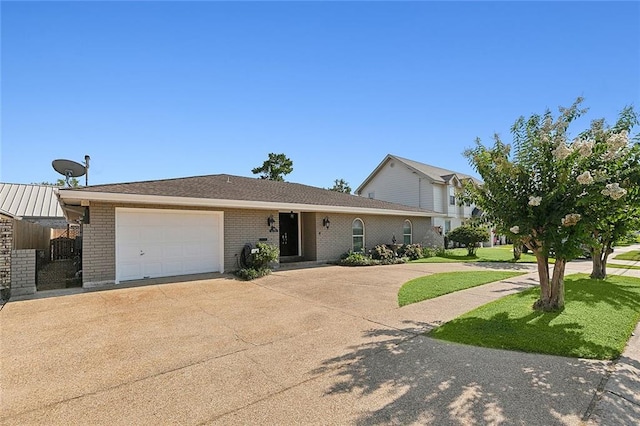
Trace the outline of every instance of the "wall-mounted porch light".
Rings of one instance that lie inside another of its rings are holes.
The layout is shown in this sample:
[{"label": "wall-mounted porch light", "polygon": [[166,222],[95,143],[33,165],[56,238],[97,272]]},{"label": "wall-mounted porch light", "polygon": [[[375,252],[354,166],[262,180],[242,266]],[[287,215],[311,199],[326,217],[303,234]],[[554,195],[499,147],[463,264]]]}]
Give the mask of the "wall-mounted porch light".
[{"label": "wall-mounted porch light", "polygon": [[278,229],[274,226],[275,222],[273,215],[271,215],[267,218],[267,222],[269,229],[270,227],[269,232],[278,232]]},{"label": "wall-mounted porch light", "polygon": [[330,221],[328,217],[329,216],[325,216],[322,221],[322,226],[326,228],[327,229],[329,229],[330,223]]}]

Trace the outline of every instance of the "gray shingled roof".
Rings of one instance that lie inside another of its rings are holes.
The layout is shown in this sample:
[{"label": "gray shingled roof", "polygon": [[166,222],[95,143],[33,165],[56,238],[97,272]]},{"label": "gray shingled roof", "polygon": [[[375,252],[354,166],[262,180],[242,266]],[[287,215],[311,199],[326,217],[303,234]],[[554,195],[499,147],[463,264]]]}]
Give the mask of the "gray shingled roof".
[{"label": "gray shingled roof", "polygon": [[422,174],[433,182],[442,183],[448,183],[453,176],[456,176],[460,179],[473,179],[477,184],[482,184],[481,180],[469,175],[438,167],[390,154],[388,154],[370,175],[356,188],[355,193],[360,193],[366,185],[377,173],[386,162],[390,160],[395,160],[403,163],[407,166]]},{"label": "gray shingled roof", "polygon": [[54,187],[50,186],[27,184],[20,184],[0,183],[0,211],[5,212],[14,217],[23,218],[49,218],[64,219],[64,215],[55,194]]},{"label": "gray shingled roof", "polygon": [[454,175],[461,179],[473,179],[477,181],[477,179],[472,176],[465,174],[442,168],[407,159],[393,155],[390,156],[417,170],[427,176],[435,182],[447,183]]},{"label": "gray shingled roof", "polygon": [[76,192],[107,193],[152,196],[184,197],[193,198],[249,201],[347,207],[405,211],[409,212],[434,213],[428,210],[347,194],[295,183],[282,182],[222,174],[191,177],[137,182],[97,185],[81,188],[65,189],[60,193],[64,199],[64,192]]}]

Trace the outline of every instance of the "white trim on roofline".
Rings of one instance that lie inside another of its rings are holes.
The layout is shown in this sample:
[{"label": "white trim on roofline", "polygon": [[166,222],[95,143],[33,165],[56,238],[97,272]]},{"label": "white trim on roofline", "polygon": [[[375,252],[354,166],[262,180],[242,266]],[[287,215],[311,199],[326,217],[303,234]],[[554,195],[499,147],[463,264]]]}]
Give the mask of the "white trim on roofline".
[{"label": "white trim on roofline", "polygon": [[340,206],[258,201],[200,198],[133,194],[58,190],[59,199],[66,205],[85,200],[115,203],[130,203],[183,206],[223,208],[234,208],[268,210],[295,210],[303,212],[310,212],[317,211],[333,213],[374,214],[378,215],[399,216],[446,217],[445,213],[413,211],[409,210]]}]

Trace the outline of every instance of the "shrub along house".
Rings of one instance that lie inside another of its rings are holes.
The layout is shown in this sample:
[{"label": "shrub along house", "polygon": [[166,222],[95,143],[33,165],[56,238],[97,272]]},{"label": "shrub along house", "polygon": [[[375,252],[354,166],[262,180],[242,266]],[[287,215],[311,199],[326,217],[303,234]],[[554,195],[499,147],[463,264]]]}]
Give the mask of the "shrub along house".
[{"label": "shrub along house", "polygon": [[396,242],[418,243],[432,236],[433,217],[441,215],[429,210],[351,195],[299,184],[220,174],[204,176],[92,186],[74,189],[60,189],[57,194],[68,220],[80,220],[83,224],[83,287],[90,287],[139,279],[213,272],[229,272],[239,268],[239,257],[244,245],[262,242],[277,245],[280,250],[280,262],[294,261],[325,262],[338,259],[344,252],[369,249],[378,244]]}]

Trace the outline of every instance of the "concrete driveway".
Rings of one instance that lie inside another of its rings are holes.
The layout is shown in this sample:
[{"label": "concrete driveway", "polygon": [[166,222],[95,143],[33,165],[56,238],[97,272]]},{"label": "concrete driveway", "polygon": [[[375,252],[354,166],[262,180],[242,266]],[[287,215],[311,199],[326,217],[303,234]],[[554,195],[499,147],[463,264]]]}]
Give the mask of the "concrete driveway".
[{"label": "concrete driveway", "polygon": [[425,424],[581,424],[581,418],[593,409],[595,392],[611,365],[607,363],[478,348],[436,341],[419,333],[488,301],[532,285],[534,274],[471,289],[398,309],[396,300],[398,288],[408,279],[434,272],[483,268],[461,264],[412,264],[363,268],[326,267],[278,272],[253,282],[241,282],[225,276],[216,279],[126,288],[7,303],[0,313],[1,341],[1,424]]}]

